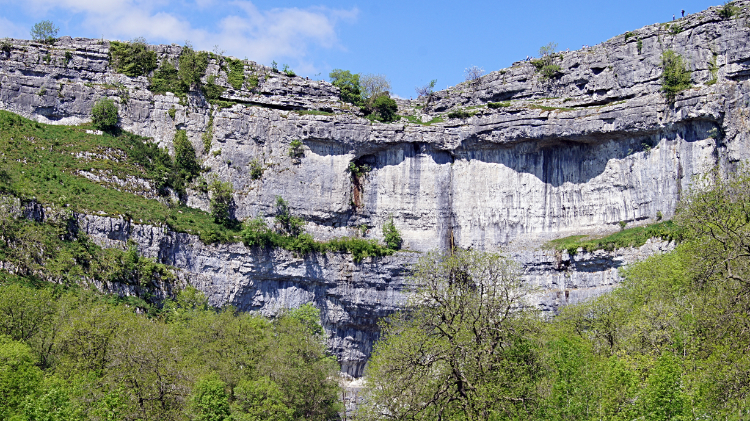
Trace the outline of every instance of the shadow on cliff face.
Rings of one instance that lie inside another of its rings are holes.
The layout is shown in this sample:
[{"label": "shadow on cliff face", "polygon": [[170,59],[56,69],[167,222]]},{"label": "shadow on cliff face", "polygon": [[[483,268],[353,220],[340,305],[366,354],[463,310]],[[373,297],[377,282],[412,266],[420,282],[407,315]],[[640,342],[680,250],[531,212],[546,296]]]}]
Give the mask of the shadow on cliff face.
[{"label": "shadow on cliff face", "polygon": [[[684,124],[674,125],[670,129],[635,137],[623,138],[595,136],[589,142],[582,140],[573,141],[563,138],[554,138],[518,143],[507,146],[483,143],[475,138],[467,138],[455,153],[457,159],[476,160],[486,163],[502,165],[517,173],[526,173],[534,176],[544,183],[556,187],[565,183],[584,184],[604,173],[610,160],[622,160],[642,154],[647,154],[654,148],[662,144],[667,145],[676,142],[686,142],[690,143],[715,137],[718,130],[715,122],[694,120]],[[679,163],[675,160],[675,173]]]},{"label": "shadow on cliff face", "polygon": [[[695,142],[713,137],[720,128],[714,121],[692,120],[676,124],[667,129],[635,136],[593,134],[587,138],[568,139],[563,137],[519,142],[509,145],[504,145],[482,141],[475,137],[466,138],[457,149],[450,151],[435,149],[431,144],[423,142],[409,142],[389,144],[357,158],[358,163],[367,164],[375,171],[390,166],[398,166],[408,159],[429,158],[437,165],[448,164],[457,159],[472,160],[502,165],[516,172],[532,174],[541,181],[556,187],[566,183],[583,184],[602,174],[611,159],[622,160],[640,153],[647,153],[653,148],[665,142]],[[323,156],[350,154],[350,149],[336,142],[317,139],[305,143],[313,153]]]}]

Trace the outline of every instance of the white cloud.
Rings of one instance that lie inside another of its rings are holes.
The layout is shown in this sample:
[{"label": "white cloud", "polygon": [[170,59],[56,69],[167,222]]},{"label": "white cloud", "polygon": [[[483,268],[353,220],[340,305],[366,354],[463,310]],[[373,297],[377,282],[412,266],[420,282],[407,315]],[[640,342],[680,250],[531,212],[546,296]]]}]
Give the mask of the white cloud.
[{"label": "white cloud", "polygon": [[[251,1],[219,2],[212,0],[194,0],[188,4],[181,0],[28,0],[28,9],[38,15],[47,15],[52,11],[70,12],[84,17],[79,24],[93,34],[112,39],[128,40],[137,37],[144,37],[151,42],[182,43],[189,39],[197,49],[210,50],[217,44],[229,54],[265,63],[284,60],[300,69],[316,69],[307,55],[312,48],[342,48],[338,38],[336,28],[339,23],[356,21],[358,9],[331,9],[323,7],[299,8],[276,8],[268,10],[259,10]],[[212,25],[207,26],[200,20],[207,7],[227,11]],[[0,0],[0,4],[9,2]]]}]

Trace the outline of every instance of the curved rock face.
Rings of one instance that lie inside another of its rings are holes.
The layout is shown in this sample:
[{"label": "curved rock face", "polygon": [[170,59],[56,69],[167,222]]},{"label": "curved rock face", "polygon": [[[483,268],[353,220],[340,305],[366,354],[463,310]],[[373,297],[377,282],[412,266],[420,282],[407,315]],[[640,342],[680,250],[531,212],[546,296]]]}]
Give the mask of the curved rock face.
[{"label": "curved rock face", "polygon": [[[525,61],[416,101],[399,101],[400,112],[423,121],[446,120],[423,125],[405,121],[383,125],[362,118],[360,110],[338,101],[338,90],[329,83],[284,75],[246,61],[245,74],[258,76],[259,86],[233,89],[217,59],[211,59],[205,77],[226,88],[223,107],[210,104],[199,91],[184,98],[149,93],[147,77],[128,78],[109,67],[108,41],[64,38],[51,46],[13,39],[11,52],[0,51],[0,107],[45,122],[73,123],[88,120],[94,101],[104,96],[118,100],[122,127],[170,147],[176,130],[185,130],[213,175],[234,185],[235,215],[240,220],[256,216],[271,217],[277,196],[288,201],[292,212],[308,221],[305,229],[318,239],[358,234],[365,225],[367,238],[381,238],[381,227],[391,216],[402,234],[405,248],[417,252],[454,246],[489,250],[522,242],[617,229],[619,221],[638,224],[653,220],[658,213],[671,218],[681,195],[699,175],[716,166],[724,173],[749,156],[750,52],[749,1],[735,1],[741,12],[734,19],[722,19],[715,8],[663,25],[652,25],[611,39],[596,46],[555,56],[561,72],[551,79],[543,79],[533,64]],[[240,245],[206,246],[184,234],[155,234],[155,228],[133,226],[132,235],[147,252],[190,272],[191,282],[207,292],[213,304],[231,303],[242,309],[270,312],[312,300],[321,308],[332,346],[349,373],[358,376],[377,332],[374,320],[398,307],[403,300],[404,272],[418,254],[407,253],[357,264],[342,255],[295,257],[288,252],[249,250]],[[612,254],[599,266],[547,264],[558,259],[548,252],[533,257],[523,252],[514,253],[525,265],[528,279],[549,291],[541,301],[547,309],[569,302],[558,295],[579,297],[605,290],[618,281]],[[683,57],[691,70],[693,86],[669,102],[661,92],[661,56],[669,48]],[[176,46],[155,46],[160,60],[174,60],[182,49]],[[187,197],[188,205],[208,210],[208,197],[192,190]],[[559,275],[584,272],[586,282],[564,284]],[[372,168],[358,179],[347,172],[350,162]],[[289,143],[301,139],[305,156],[290,157]],[[475,113],[470,118],[448,119],[445,112],[461,109]],[[105,242],[116,227],[87,229]],[[249,176],[252,161],[263,166],[260,180]],[[508,101],[489,109],[489,101]],[[202,137],[209,132],[207,149]]]}]

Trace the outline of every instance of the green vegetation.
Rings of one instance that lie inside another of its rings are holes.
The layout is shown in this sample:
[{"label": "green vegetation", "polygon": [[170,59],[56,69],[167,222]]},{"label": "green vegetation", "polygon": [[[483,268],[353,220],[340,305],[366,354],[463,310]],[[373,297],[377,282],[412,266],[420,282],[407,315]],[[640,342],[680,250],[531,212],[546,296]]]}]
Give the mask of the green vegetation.
[{"label": "green vegetation", "polygon": [[682,91],[690,88],[691,84],[691,72],[688,68],[682,57],[671,50],[666,50],[662,55],[662,67],[663,71],[662,78],[662,90],[670,101],[673,101],[677,94]]},{"label": "green vegetation", "polygon": [[372,118],[379,121],[386,123],[396,120],[398,108],[396,102],[386,94],[382,94],[373,100],[372,100],[370,108]]},{"label": "green vegetation", "polygon": [[570,255],[575,255],[580,247],[585,252],[590,252],[598,250],[604,250],[611,251],[619,248],[628,247],[639,247],[644,244],[649,238],[660,238],[664,240],[678,240],[681,238],[679,228],[670,221],[666,221],[645,226],[626,229],[621,225],[621,231],[601,238],[589,238],[580,235],[572,236],[550,241],[546,245],[546,247],[558,250],[567,250]]},{"label": "green vegetation", "polygon": [[533,340],[539,326],[530,308],[521,305],[527,291],[518,280],[518,268],[513,262],[498,255],[473,251],[456,250],[444,253],[430,253],[421,258],[413,269],[412,282],[417,286],[404,311],[387,318],[382,325],[382,338],[375,346],[367,371],[367,394],[359,415],[363,420],[398,419],[421,420],[454,420],[529,419],[540,398],[536,385],[540,379],[542,364]]},{"label": "green vegetation", "polygon": [[52,21],[46,20],[42,20],[34,25],[31,30],[30,33],[32,40],[36,41],[50,44],[54,42],[57,36],[59,29]]},{"label": "green vegetation", "polygon": [[295,310],[284,312],[273,320],[237,311],[230,306],[220,309],[210,308],[203,293],[188,287],[148,315],[138,315],[131,299],[108,296],[77,288],[63,288],[1,271],[0,279],[0,378],[0,418],[20,421],[149,420],[315,420],[324,421],[336,418],[341,408],[336,359],[327,354],[318,311],[309,304]]},{"label": "green vegetation", "polygon": [[750,242],[750,171],[746,166],[725,180],[717,172],[701,178],[681,202],[673,226],[658,224],[667,234],[679,230],[682,242],[673,252],[656,255],[620,270],[625,281],[610,293],[581,303],[565,306],[553,320],[535,313],[525,298],[533,291],[525,290],[516,266],[500,255],[465,250],[426,254],[413,270],[414,293],[403,311],[388,318],[368,366],[366,398],[358,419],[463,420],[511,419],[516,420],[738,420],[750,418],[750,354],[746,353],[750,338],[747,311],[750,306],[750,254],[747,247]]},{"label": "green vegetation", "polygon": [[540,58],[531,61],[540,77],[543,81],[547,81],[559,76],[561,69],[560,65],[554,63],[557,56],[555,52],[557,48],[557,44],[551,42],[545,46],[541,47],[539,51]]},{"label": "green vegetation", "polygon": [[176,110],[174,106],[172,106],[167,112],[171,119],[174,120],[175,120],[176,116]]},{"label": "green vegetation", "polygon": [[372,169],[369,165],[365,164],[358,164],[354,161],[351,161],[347,167],[347,171],[353,179],[360,179],[368,174]]},{"label": "green vegetation", "polygon": [[263,174],[264,170],[262,163],[257,159],[253,159],[249,164],[250,172],[251,179],[256,180],[261,178]]},{"label": "green vegetation", "polygon": [[110,42],[110,48],[109,52],[111,65],[118,72],[131,77],[146,76],[157,68],[157,58],[155,52],[150,50],[146,40],[142,38],[138,38],[130,42],[125,43],[114,41]]},{"label": "green vegetation", "polygon": [[295,110],[295,114],[296,113],[300,115],[322,115],[329,116],[336,115],[332,112],[330,112],[318,110]]},{"label": "green vegetation", "polygon": [[[5,111],[0,111],[0,164],[3,172],[0,178],[0,191],[28,200],[33,198],[45,205],[66,205],[72,211],[86,213],[104,212],[112,216],[124,216],[135,221],[160,226],[167,226],[176,231],[197,234],[204,240],[209,233],[213,241],[231,241],[238,232],[216,223],[209,213],[178,204],[173,206],[141,196],[142,192],[133,187],[122,187],[109,181],[114,177],[125,180],[131,177],[147,180],[158,191],[167,194],[169,188],[178,190],[186,185],[183,170],[192,168],[188,152],[185,161],[188,165],[179,169],[167,152],[148,140],[122,131],[101,136],[86,133],[86,127],[75,127],[40,124]],[[83,171],[102,177],[96,182],[82,176]]]},{"label": "green vegetation", "polygon": [[209,111],[209,119],[206,130],[201,136],[202,141],[203,145],[203,149],[204,153],[208,153],[211,147],[213,138],[213,126],[214,122],[213,111]]},{"label": "green vegetation", "polygon": [[290,77],[292,77],[296,76],[296,73],[286,64],[284,64],[282,70],[284,74]]},{"label": "green vegetation", "polygon": [[11,43],[9,42],[7,38],[4,38],[0,43],[0,51],[1,51],[9,56],[11,52],[13,47]]},{"label": "green vegetation", "polygon": [[328,252],[351,253],[355,262],[360,262],[367,257],[379,257],[391,255],[395,249],[388,247],[384,247],[374,240],[349,237],[336,238],[325,242],[318,242],[313,240],[312,236],[304,232],[304,220],[291,214],[288,204],[281,197],[277,197],[275,224],[274,228],[269,227],[265,220],[259,217],[246,221],[241,235],[245,244],[252,247],[282,248],[302,255],[313,252]]},{"label": "green vegetation", "polygon": [[214,104],[220,99],[221,95],[225,92],[226,88],[215,83],[216,78],[214,75],[210,75],[207,79],[207,83],[200,88],[210,103]]},{"label": "green vegetation", "polygon": [[361,88],[359,80],[359,74],[352,74],[349,70],[334,69],[329,75],[332,84],[340,89],[340,97],[342,101],[358,106],[363,106]]},{"label": "green vegetation", "polygon": [[229,65],[228,81],[231,86],[236,90],[240,90],[243,86],[245,81],[244,62],[242,60],[236,59],[226,58]]},{"label": "green vegetation", "polygon": [[740,8],[735,5],[733,1],[726,1],[720,10],[719,8],[718,15],[724,19],[730,19],[736,15],[740,12]]},{"label": "green vegetation", "polygon": [[231,182],[222,182],[218,180],[213,180],[209,185],[211,215],[216,223],[230,227],[236,225],[236,222],[233,217],[233,186]]},{"label": "green vegetation", "polygon": [[709,61],[708,66],[711,73],[711,79],[705,83],[708,87],[716,83],[718,79],[718,72],[719,68],[717,64],[717,54],[713,54],[711,61]]},{"label": "green vegetation", "polygon": [[[68,287],[98,283],[107,287],[115,283],[131,285],[146,299],[138,301],[143,308],[150,310],[154,302],[149,294],[154,285],[163,283],[170,284],[177,280],[173,268],[157,263],[152,259],[140,256],[135,244],[130,243],[127,251],[112,249],[103,249],[93,243],[85,236],[76,234],[76,220],[72,212],[65,208],[53,208],[44,223],[40,223],[17,217],[9,213],[7,205],[13,202],[12,198],[3,195],[0,207],[0,260],[14,266],[14,274],[33,284],[51,282]],[[0,283],[8,279],[8,272],[0,271]],[[4,332],[0,321],[0,337],[8,332]],[[31,319],[27,323],[35,323]]]},{"label": "green vegetation", "polygon": [[625,41],[627,42],[629,38],[637,36],[635,32],[634,32],[629,31],[624,34]]},{"label": "green vegetation", "polygon": [[487,105],[490,109],[505,108],[512,106],[510,101],[506,101],[504,102],[489,102]]},{"label": "green vegetation", "polygon": [[298,139],[293,139],[290,143],[288,154],[292,159],[298,159],[304,156],[304,151],[302,142]]},{"label": "green vegetation", "polygon": [[258,75],[254,74],[251,74],[248,79],[247,84],[250,89],[256,88],[259,84],[259,80]]},{"label": "green vegetation", "polygon": [[441,123],[445,121],[444,119],[438,116],[435,117],[431,120],[427,122],[423,122],[419,119],[416,117],[412,115],[407,115],[409,116],[402,116],[402,117],[407,119],[408,122],[421,125],[428,126],[432,124]]},{"label": "green vegetation", "polygon": [[[201,171],[201,167],[197,160],[195,149],[188,139],[185,130],[177,130],[173,142],[175,155],[174,158],[174,167],[178,175],[178,179],[181,181],[188,182],[192,181]],[[179,187],[177,190],[181,190]]]},{"label": "green vegetation", "polygon": [[119,118],[117,107],[112,99],[99,99],[92,108],[92,122],[95,128],[106,131],[112,131],[117,127]]},{"label": "green vegetation", "polygon": [[[208,64],[208,52],[195,52],[189,44],[184,46],[178,59],[179,69],[167,59],[163,60],[159,69],[155,71],[149,85],[148,89],[155,94],[163,94],[170,92],[182,97],[189,91],[199,88],[204,89],[201,85],[201,77],[205,74]],[[215,89],[209,87],[209,92],[212,96],[216,96]]]},{"label": "green vegetation", "polygon": [[537,104],[529,104],[528,107],[530,109],[538,109],[544,111],[573,111],[577,109],[575,108],[563,107],[557,107],[545,106]]},{"label": "green vegetation", "polygon": [[468,112],[464,110],[457,110],[451,112],[447,114],[447,117],[451,119],[463,119],[468,118],[474,115],[474,113]]},{"label": "green vegetation", "polygon": [[639,55],[642,54],[643,43],[641,39],[639,38],[637,42],[637,50]]},{"label": "green vegetation", "polygon": [[387,222],[383,225],[382,230],[384,238],[384,241],[389,249],[396,250],[400,249],[402,244],[402,238],[399,232],[394,223],[392,215],[390,216]]}]

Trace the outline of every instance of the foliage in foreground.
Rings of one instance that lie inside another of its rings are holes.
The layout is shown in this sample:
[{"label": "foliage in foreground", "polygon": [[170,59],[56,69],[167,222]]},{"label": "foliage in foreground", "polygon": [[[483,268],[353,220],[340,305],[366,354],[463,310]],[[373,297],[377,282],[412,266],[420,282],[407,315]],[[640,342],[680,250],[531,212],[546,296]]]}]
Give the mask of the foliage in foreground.
[{"label": "foliage in foreground", "polygon": [[236,311],[232,308],[215,309],[208,307],[204,295],[189,287],[165,305],[155,317],[139,316],[132,307],[117,302],[106,296],[80,289],[65,290],[47,285],[32,287],[18,284],[26,280],[0,272],[0,377],[0,418],[18,421],[49,420],[57,421],[112,420],[326,420],[336,418],[339,410],[336,360],[326,354],[322,336],[310,330],[305,313],[318,311],[309,305],[289,312],[274,320]]},{"label": "foliage in foreground", "polygon": [[[625,281],[611,293],[586,302],[565,307],[559,316],[547,321],[513,308],[510,298],[523,299],[513,293],[498,296],[500,306],[484,316],[483,309],[493,309],[492,290],[481,282],[491,278],[481,273],[503,261],[499,256],[459,251],[455,256],[431,255],[420,261],[414,274],[420,291],[406,310],[391,317],[384,325],[384,334],[368,367],[368,402],[361,415],[364,419],[443,420],[473,419],[554,420],[742,420],[750,418],[750,268],[750,170],[743,168],[726,180],[713,173],[701,179],[681,203],[674,222],[683,240],[674,252],[651,257],[622,271]],[[517,285],[512,274],[495,284],[502,292]],[[464,263],[467,256],[482,256],[475,266]]]},{"label": "foliage in foreground", "polygon": [[406,310],[391,317],[383,324],[383,338],[376,346],[368,370],[369,394],[361,415],[366,419],[467,419],[471,420],[514,419],[533,407],[539,398],[535,383],[540,372],[538,352],[532,343],[538,324],[531,312],[523,309],[528,291],[520,281],[517,264],[496,254],[458,250],[454,253],[428,253],[415,266],[413,279],[418,286]]}]

